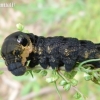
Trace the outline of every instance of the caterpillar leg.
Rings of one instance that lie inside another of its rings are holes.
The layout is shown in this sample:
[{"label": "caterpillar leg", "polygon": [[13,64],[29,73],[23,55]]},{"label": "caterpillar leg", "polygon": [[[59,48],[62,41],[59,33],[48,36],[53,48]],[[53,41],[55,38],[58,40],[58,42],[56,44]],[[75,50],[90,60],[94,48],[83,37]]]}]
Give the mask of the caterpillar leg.
[{"label": "caterpillar leg", "polygon": [[56,61],[50,61],[50,66],[53,68],[51,69],[56,69],[54,68],[59,67],[59,63],[56,59]]},{"label": "caterpillar leg", "polygon": [[77,60],[73,60],[69,58],[68,59],[64,59],[63,62],[65,66],[65,70],[68,72],[69,72],[75,67],[76,61]]},{"label": "caterpillar leg", "polygon": [[49,59],[50,67],[51,65],[52,69],[54,69],[58,67],[58,68],[64,65],[64,64],[61,60],[52,58],[53,59]]},{"label": "caterpillar leg", "polygon": [[46,69],[49,65],[48,59],[46,57],[42,57],[41,59],[40,57],[39,63],[42,67],[42,68]]},{"label": "caterpillar leg", "polygon": [[34,68],[37,64],[38,66],[38,62],[36,61],[30,61],[29,66],[30,68]]}]

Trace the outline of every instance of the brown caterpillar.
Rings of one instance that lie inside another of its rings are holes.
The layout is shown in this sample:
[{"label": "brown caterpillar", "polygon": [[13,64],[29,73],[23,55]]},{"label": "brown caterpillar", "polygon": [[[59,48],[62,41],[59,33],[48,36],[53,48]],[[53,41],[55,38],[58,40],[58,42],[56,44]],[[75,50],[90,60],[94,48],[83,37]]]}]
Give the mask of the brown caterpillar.
[{"label": "brown caterpillar", "polygon": [[[31,33],[24,33],[19,31],[13,33],[7,37],[6,37],[2,46],[1,53],[1,54],[3,58],[4,59],[9,71],[13,72],[11,73],[17,76],[22,75],[25,73],[26,69],[25,67],[28,61],[30,60],[29,67],[33,68],[34,67],[39,64],[45,69],[49,66],[51,66],[53,69],[58,68],[62,66],[65,66],[65,70],[69,72],[70,71],[73,69],[76,63],[77,62],[81,62],[85,60],[91,59],[95,59],[100,58],[100,44],[94,44],[93,42],[85,40],[79,40],[76,38],[72,38],[68,37],[68,38],[62,36],[50,37],[44,38],[46,37],[41,36],[37,36]],[[100,62],[98,61],[96,62],[91,62],[90,65],[91,63],[94,67],[95,68],[99,68],[100,66]]]}]

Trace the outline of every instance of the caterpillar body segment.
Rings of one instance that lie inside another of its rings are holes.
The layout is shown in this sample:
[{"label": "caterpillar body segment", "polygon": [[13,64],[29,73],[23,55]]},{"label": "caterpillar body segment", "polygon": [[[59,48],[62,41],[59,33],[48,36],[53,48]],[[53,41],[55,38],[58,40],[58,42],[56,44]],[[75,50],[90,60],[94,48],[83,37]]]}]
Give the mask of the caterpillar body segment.
[{"label": "caterpillar body segment", "polygon": [[[100,44],[94,44],[93,42],[85,40],[79,40],[76,38],[66,37],[68,38],[61,36],[49,37],[37,36],[31,33],[24,33],[19,31],[11,34],[4,40],[1,51],[1,54],[3,58],[4,59],[9,71],[11,71],[13,75],[19,76],[24,74],[26,70],[26,67],[27,61],[31,61],[30,62],[28,66],[32,68],[39,64],[45,69],[49,66],[53,68],[53,69],[65,66],[65,70],[69,72],[73,69],[74,69],[76,62],[81,62],[90,59],[95,59],[100,58]],[[89,63],[91,64],[95,67],[93,68],[100,68],[100,63],[99,61],[97,62],[93,62]]]}]

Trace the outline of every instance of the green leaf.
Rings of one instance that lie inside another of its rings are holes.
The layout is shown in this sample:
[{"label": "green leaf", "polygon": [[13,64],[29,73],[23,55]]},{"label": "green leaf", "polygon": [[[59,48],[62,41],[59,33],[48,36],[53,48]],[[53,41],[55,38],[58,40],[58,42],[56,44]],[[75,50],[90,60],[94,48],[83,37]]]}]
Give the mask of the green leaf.
[{"label": "green leaf", "polygon": [[16,26],[19,31],[23,31],[24,27],[21,23],[17,24],[16,25]]},{"label": "green leaf", "polygon": [[88,81],[92,79],[92,76],[88,74],[85,73],[84,76],[85,80]]},{"label": "green leaf", "polygon": [[68,84],[64,86],[64,88],[66,91],[70,90],[71,86],[71,84]]},{"label": "green leaf", "polygon": [[67,84],[68,83],[64,80],[63,79],[60,83],[61,86],[63,86]]},{"label": "green leaf", "polygon": [[49,84],[50,83],[57,81],[59,77],[57,76],[54,77],[46,78],[46,80]]},{"label": "green leaf", "polygon": [[81,98],[81,94],[77,92],[78,93],[74,94],[74,98],[76,99],[80,99]]},{"label": "green leaf", "polygon": [[75,86],[79,83],[78,82],[76,79],[72,79],[71,81],[71,85],[74,86]]},{"label": "green leaf", "polygon": [[42,70],[40,69],[36,69],[38,70],[33,70],[34,73],[38,73]]},{"label": "green leaf", "polygon": [[45,70],[41,70],[41,72],[39,73],[42,77],[47,75],[47,71]]},{"label": "green leaf", "polygon": [[30,32],[28,30],[24,30],[21,32],[28,33]]},{"label": "green leaf", "polygon": [[52,81],[53,83],[52,78],[46,78],[46,80],[48,83],[52,83]]},{"label": "green leaf", "polygon": [[72,79],[77,73],[77,71],[73,71],[69,72],[66,72],[65,71],[64,76],[70,79]]},{"label": "green leaf", "polygon": [[77,71],[72,70],[71,73],[71,78],[73,78],[77,73]]}]

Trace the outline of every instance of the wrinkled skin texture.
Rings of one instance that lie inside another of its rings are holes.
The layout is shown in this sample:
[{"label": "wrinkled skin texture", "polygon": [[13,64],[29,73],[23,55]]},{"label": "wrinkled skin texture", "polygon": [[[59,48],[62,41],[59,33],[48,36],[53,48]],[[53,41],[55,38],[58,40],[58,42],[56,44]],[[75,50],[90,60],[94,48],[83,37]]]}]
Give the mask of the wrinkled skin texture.
[{"label": "wrinkled skin texture", "polygon": [[[4,41],[3,46],[2,44],[1,54],[3,58],[4,59],[9,71],[11,71],[13,75],[19,76],[24,74],[26,70],[26,65],[28,60],[29,61],[30,59],[29,67],[32,68],[39,64],[45,69],[49,66],[51,66],[53,69],[58,68],[62,66],[65,66],[65,70],[69,72],[75,67],[76,62],[81,62],[85,60],[91,59],[100,58],[100,44],[94,44],[93,42],[85,40],[79,40],[75,38],[67,38],[60,36],[52,37],[48,37],[46,38],[41,36],[37,36],[31,33],[24,33],[19,31],[13,33],[7,37],[6,38]],[[100,62],[91,62],[92,65],[98,68],[100,67]]]}]

